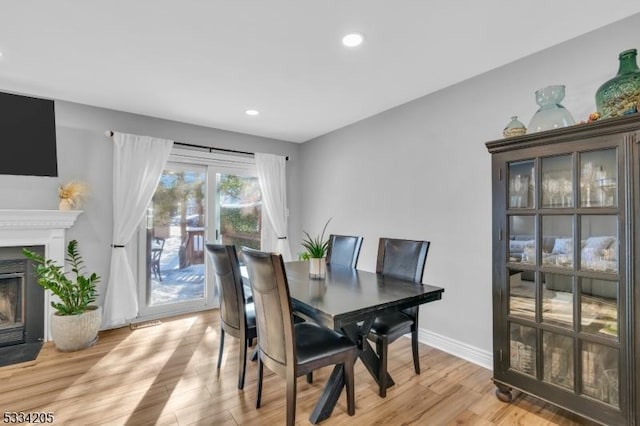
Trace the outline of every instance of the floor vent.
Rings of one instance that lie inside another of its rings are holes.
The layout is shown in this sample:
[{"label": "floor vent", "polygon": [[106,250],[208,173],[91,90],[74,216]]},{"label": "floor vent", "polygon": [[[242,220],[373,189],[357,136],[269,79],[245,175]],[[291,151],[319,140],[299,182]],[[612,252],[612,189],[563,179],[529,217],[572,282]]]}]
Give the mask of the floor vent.
[{"label": "floor vent", "polygon": [[146,321],[135,323],[130,323],[130,329],[133,330],[143,328],[156,326],[161,324],[161,321],[157,320],[149,320],[151,321]]}]

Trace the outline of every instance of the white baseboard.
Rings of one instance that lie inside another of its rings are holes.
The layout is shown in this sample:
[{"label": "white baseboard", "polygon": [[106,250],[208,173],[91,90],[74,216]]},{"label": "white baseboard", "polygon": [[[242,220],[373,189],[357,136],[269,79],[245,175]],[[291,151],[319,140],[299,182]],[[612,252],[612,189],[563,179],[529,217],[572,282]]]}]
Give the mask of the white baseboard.
[{"label": "white baseboard", "polygon": [[480,366],[492,370],[493,368],[493,358],[492,353],[442,335],[440,335],[424,329],[420,329],[418,338],[420,342]]}]

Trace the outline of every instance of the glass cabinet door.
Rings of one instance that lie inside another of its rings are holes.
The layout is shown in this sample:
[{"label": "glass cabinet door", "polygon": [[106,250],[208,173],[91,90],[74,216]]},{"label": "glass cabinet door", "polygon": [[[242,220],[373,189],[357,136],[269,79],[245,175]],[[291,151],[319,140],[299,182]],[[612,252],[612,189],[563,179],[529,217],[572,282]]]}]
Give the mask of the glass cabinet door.
[{"label": "glass cabinet door", "polygon": [[570,152],[507,163],[506,202],[507,227],[505,244],[506,262],[507,302],[508,365],[511,372],[554,388],[567,390],[567,395],[592,398],[614,407],[619,407],[620,309],[620,212],[618,147],[598,150]]}]

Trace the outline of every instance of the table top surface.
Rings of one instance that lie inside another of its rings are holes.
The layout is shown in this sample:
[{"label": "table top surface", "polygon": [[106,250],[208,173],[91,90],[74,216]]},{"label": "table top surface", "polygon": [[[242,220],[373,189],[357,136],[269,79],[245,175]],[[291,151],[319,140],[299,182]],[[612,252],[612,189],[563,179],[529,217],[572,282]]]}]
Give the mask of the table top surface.
[{"label": "table top surface", "polygon": [[436,286],[415,283],[391,277],[338,265],[327,265],[326,279],[310,279],[309,274],[309,265],[307,261],[285,262],[285,267],[291,296],[294,309],[319,321],[330,327],[338,329],[341,325],[375,317],[385,310],[397,310],[441,299],[444,289]]}]

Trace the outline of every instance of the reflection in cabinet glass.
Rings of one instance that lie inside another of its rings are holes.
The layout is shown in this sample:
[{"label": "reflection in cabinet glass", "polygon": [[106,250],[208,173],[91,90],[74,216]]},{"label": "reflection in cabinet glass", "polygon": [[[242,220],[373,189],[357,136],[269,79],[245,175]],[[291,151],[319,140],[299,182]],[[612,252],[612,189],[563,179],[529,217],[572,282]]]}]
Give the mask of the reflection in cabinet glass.
[{"label": "reflection in cabinet glass", "polygon": [[640,282],[632,252],[639,253],[640,234],[637,229],[640,200],[636,199],[640,182],[640,115],[488,142],[487,147],[492,155],[493,231],[493,306],[494,358],[493,379],[497,387],[496,394],[501,401],[511,401],[513,388],[543,399],[602,424],[640,425],[640,390],[635,379],[640,368],[634,364],[640,357],[640,344],[635,347],[630,343],[640,340],[640,330],[634,330],[639,321],[628,308],[640,305],[635,299],[635,281]]}]

